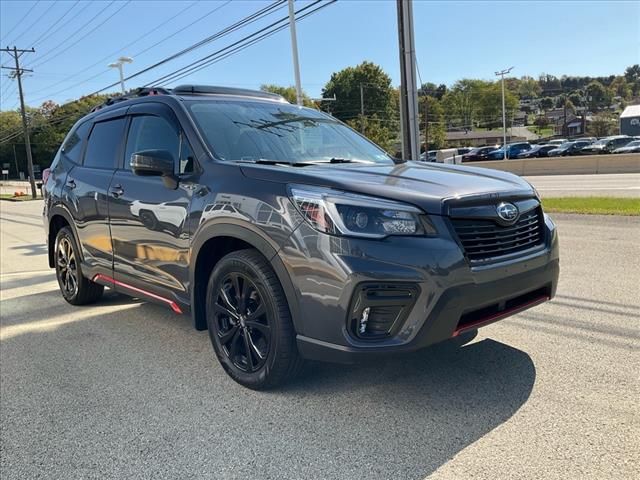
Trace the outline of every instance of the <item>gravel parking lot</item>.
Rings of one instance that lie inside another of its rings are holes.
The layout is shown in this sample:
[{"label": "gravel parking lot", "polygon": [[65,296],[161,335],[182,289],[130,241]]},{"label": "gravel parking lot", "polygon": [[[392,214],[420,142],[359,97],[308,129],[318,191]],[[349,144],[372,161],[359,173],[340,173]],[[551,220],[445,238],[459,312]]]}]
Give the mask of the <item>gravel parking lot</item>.
[{"label": "gravel parking lot", "polygon": [[206,332],[194,332],[188,319],[162,307],[109,293],[97,307],[70,307],[59,294],[53,273],[47,268],[39,202],[0,203],[1,254],[0,397],[0,475],[3,480],[34,478],[134,478],[413,479],[510,478],[581,479],[636,478],[640,473],[640,392],[638,347],[640,311],[640,218],[556,215],[561,241],[561,280],[557,298],[550,303],[485,328],[466,346],[444,345],[402,357],[356,366],[309,364],[300,380],[280,391],[257,393],[233,383],[216,363]]}]

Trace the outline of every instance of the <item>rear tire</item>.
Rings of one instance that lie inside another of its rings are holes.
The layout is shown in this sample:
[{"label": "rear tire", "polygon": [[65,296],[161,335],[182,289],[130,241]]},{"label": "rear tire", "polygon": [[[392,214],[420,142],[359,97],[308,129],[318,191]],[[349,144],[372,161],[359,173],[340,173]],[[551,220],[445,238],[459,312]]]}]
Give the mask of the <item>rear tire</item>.
[{"label": "rear tire", "polygon": [[273,270],[265,258],[257,250],[248,249],[230,253],[220,260],[211,273],[207,288],[206,313],[209,334],[216,355],[222,366],[231,378],[243,386],[257,390],[273,388],[293,378],[298,372],[302,364],[296,345],[296,334],[284,292]]},{"label": "rear tire", "polygon": [[73,305],[83,305],[95,302],[100,299],[104,291],[104,287],[88,279],[83,276],[78,255],[79,249],[72,232],[69,227],[63,227],[58,233],[56,237],[54,251],[56,275],[60,289],[64,299],[69,303]]}]

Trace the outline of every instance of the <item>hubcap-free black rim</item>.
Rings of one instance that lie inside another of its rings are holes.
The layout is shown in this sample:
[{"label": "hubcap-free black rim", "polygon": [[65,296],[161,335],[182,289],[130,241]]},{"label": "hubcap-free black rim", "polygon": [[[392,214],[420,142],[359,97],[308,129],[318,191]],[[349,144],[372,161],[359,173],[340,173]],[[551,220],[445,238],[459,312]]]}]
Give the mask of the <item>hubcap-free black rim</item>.
[{"label": "hubcap-free black rim", "polygon": [[77,279],[77,266],[74,251],[70,241],[68,238],[63,238],[59,241],[57,253],[58,276],[61,287],[66,297],[72,297],[77,291],[78,286]]},{"label": "hubcap-free black rim", "polygon": [[221,286],[215,294],[213,305],[213,313],[216,329],[216,334],[224,353],[237,368],[247,372],[255,372],[265,364],[270,347],[271,337],[271,329],[268,309],[254,282],[242,274],[234,272],[227,275],[221,282]]}]

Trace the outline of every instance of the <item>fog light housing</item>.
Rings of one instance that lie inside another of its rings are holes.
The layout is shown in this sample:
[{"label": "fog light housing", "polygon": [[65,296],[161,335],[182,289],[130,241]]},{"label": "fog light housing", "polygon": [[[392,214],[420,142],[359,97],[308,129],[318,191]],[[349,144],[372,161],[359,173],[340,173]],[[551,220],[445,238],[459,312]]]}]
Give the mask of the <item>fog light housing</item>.
[{"label": "fog light housing", "polygon": [[365,283],[358,286],[353,296],[349,312],[348,331],[359,340],[376,341],[391,337],[397,332],[413,307],[419,292],[417,285],[405,284],[393,284]]}]

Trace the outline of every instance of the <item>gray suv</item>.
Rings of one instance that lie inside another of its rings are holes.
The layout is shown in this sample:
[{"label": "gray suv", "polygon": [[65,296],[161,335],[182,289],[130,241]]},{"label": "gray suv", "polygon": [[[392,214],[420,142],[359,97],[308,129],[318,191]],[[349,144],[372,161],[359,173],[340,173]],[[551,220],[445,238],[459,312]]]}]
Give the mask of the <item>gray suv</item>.
[{"label": "gray suv", "polygon": [[377,355],[410,351],[455,337],[553,298],[559,274],[557,227],[543,211],[537,192],[518,176],[493,170],[397,160],[335,118],[313,109],[291,105],[279,96],[256,91],[190,85],[167,90],[152,87],[112,100],[76,122],[45,174],[45,225],[50,267],[55,268],[62,296],[74,306],[98,301],[105,287],[167,306],[178,314],[189,314],[196,329],[208,331],[219,362],[234,380],[252,389],[270,388],[294,376],[304,358],[347,363]]}]

